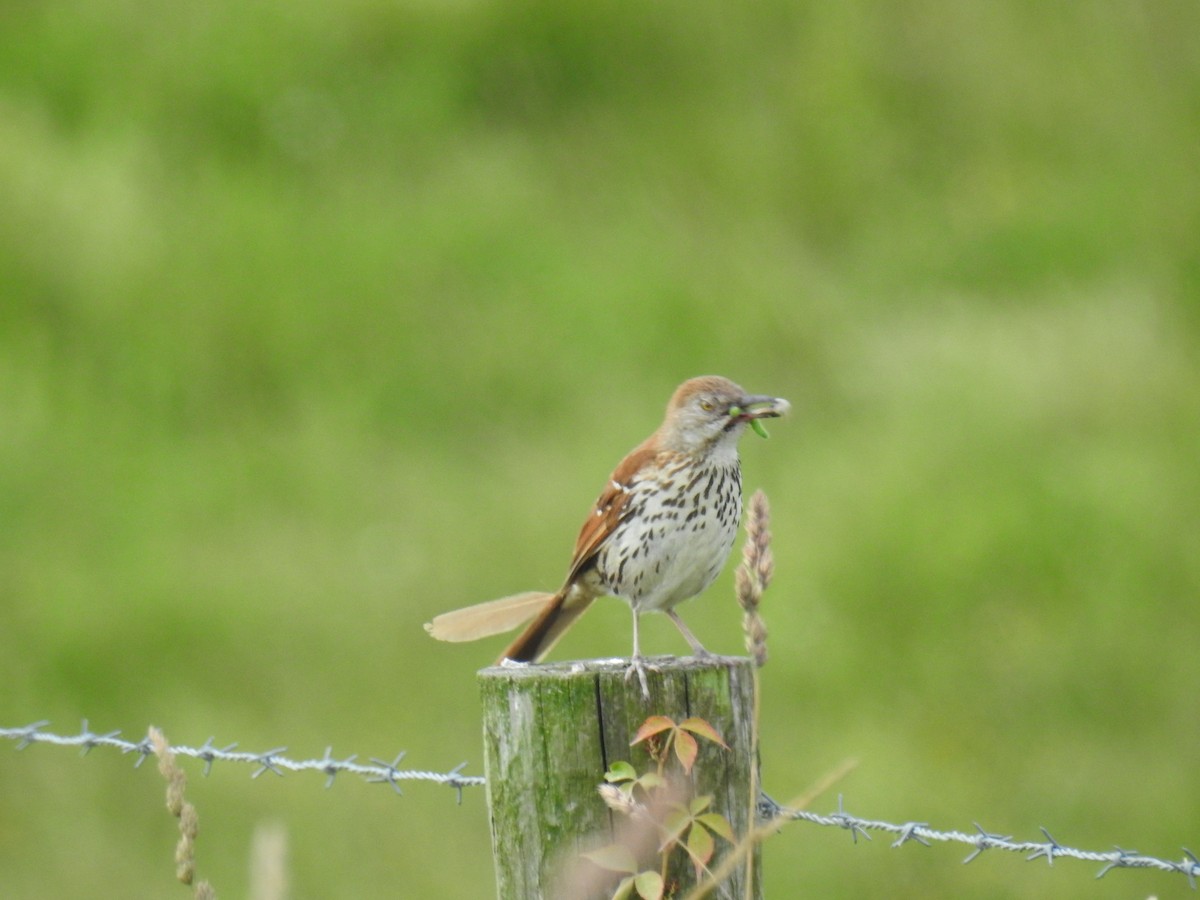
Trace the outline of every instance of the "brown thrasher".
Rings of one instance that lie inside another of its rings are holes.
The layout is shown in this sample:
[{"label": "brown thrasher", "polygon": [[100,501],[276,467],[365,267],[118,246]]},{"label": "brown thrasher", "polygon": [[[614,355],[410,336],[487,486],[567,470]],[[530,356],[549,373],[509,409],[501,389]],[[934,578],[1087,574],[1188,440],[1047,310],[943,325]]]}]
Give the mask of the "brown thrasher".
[{"label": "brown thrasher", "polygon": [[760,418],[782,416],[790,407],[785,399],[747,394],[738,385],[723,377],[707,376],[687,380],[674,391],[661,426],[618,465],[582,527],[564,585],[555,593],[522,593],[439,615],[424,627],[440,640],[467,641],[503,632],[534,619],[499,659],[538,662],[597,596],[610,595],[626,600],[633,612],[633,654],[626,678],[637,672],[644,694],[649,695],[639,643],[639,615],[647,611],[665,611],[699,657],[709,654],[676,613],[674,606],[702,592],[720,573],[734,542],[742,508],[741,477],[737,444],[748,423]]}]

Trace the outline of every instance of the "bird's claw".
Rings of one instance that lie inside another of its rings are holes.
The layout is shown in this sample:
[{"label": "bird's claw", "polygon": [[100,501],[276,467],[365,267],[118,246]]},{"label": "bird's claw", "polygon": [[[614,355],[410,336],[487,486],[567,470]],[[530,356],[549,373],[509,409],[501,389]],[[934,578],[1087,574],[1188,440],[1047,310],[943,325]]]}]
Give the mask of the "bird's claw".
[{"label": "bird's claw", "polygon": [[627,681],[636,673],[640,683],[644,697],[648,701],[650,697],[646,672],[647,670],[658,671],[656,667],[646,663],[644,659],[638,655],[632,658],[630,666],[625,671],[625,680]]}]

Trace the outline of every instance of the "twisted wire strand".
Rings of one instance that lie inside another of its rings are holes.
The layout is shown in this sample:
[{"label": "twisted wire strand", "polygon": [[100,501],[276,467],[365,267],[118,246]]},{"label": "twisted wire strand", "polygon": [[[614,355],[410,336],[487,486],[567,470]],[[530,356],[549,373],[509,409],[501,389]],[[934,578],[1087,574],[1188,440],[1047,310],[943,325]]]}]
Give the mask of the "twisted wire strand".
[{"label": "twisted wire strand", "polygon": [[[371,757],[369,764],[356,762],[357,754],[341,759],[333,758],[332,747],[327,747],[324,756],[318,759],[294,760],[284,755],[286,746],[259,752],[238,751],[236,742],[223,747],[215,746],[211,737],[198,747],[171,745],[170,750],[176,755],[204,760],[204,774],[208,776],[214,762],[244,763],[258,766],[250,777],[257,778],[269,771],[281,777],[285,771],[318,771],[327,775],[326,787],[330,787],[336,775],[346,773],[357,775],[369,782],[390,784],[397,793],[402,793],[399,782],[416,780],[448,785],[456,790],[460,803],[463,788],[481,786],[485,783],[483,776],[464,775],[465,762],[447,772],[405,769],[398,768],[405,755],[402,751],[391,762]],[[148,736],[137,742],[121,739],[119,730],[106,733],[92,732],[85,718],[77,735],[60,735],[43,730],[49,723],[41,721],[17,728],[0,728],[0,737],[17,741],[17,749],[21,750],[35,743],[81,747],[85,755],[96,747],[113,747],[125,754],[136,753],[135,767],[139,767],[155,751]]]},{"label": "twisted wire strand", "polygon": [[[1050,866],[1059,857],[1103,864],[1096,877],[1100,878],[1117,868],[1143,868],[1183,874],[1194,890],[1200,877],[1200,859],[1185,847],[1182,860],[1173,861],[1118,847],[1108,851],[1083,850],[1061,844],[1042,826],[1043,841],[1023,841],[987,831],[976,822],[974,832],[935,829],[923,822],[894,823],[858,817],[846,811],[839,794],[838,809],[828,815],[784,807],[762,792],[758,804],[758,817],[765,822],[801,821],[847,830],[856,844],[860,836],[870,840],[872,831],[894,835],[893,848],[912,842],[928,846],[933,842],[957,842],[973,848],[963,862],[969,863],[990,849],[1026,854],[1027,861],[1045,859]],[[331,746],[320,759],[295,760],[285,756],[286,746],[259,752],[238,751],[236,743],[217,748],[211,736],[200,747],[170,746],[172,753],[204,761],[204,775],[208,775],[215,761],[256,765],[252,778],[271,772],[281,777],[285,771],[318,771],[327,775],[326,788],[331,787],[337,774],[352,773],[371,783],[389,783],[399,795],[401,781],[426,781],[453,787],[461,804],[463,788],[485,785],[484,777],[464,774],[465,762],[446,772],[400,769],[403,751],[390,762],[372,757],[369,763],[356,763],[357,753],[343,759],[333,758]],[[16,740],[18,751],[39,743],[82,748],[85,755],[96,747],[112,747],[126,754],[136,754],[134,765],[138,767],[155,752],[148,735],[137,742],[120,738],[120,730],[104,733],[93,732],[85,719],[76,735],[61,735],[44,730],[50,724],[45,720],[14,728],[0,727],[0,739]]]},{"label": "twisted wire strand", "polygon": [[1188,848],[1183,848],[1184,857],[1179,861],[1168,860],[1117,847],[1110,851],[1083,850],[1059,844],[1045,827],[1040,828],[1045,839],[1041,841],[1018,841],[1011,836],[991,833],[975,822],[975,832],[936,829],[923,822],[894,823],[863,818],[847,813],[840,794],[836,812],[824,815],[803,810],[787,809],[764,793],[759,798],[759,818],[768,821],[798,820],[829,827],[838,827],[848,831],[856,844],[860,835],[870,841],[872,830],[897,836],[890,846],[895,848],[914,841],[928,847],[931,841],[961,843],[972,847],[971,853],[963,860],[964,864],[973,861],[985,851],[993,849],[1026,854],[1027,862],[1044,858],[1051,867],[1055,859],[1063,857],[1104,864],[1095,877],[1100,879],[1115,868],[1147,868],[1183,874],[1194,890],[1200,874],[1200,861]]}]

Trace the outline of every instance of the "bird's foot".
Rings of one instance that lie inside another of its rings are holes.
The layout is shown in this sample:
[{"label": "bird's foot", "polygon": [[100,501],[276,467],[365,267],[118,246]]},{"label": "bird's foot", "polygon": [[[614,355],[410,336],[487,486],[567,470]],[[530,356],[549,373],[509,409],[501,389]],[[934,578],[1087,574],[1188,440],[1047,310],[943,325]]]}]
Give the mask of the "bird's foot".
[{"label": "bird's foot", "polygon": [[640,655],[636,655],[631,659],[631,663],[625,673],[625,680],[627,681],[636,673],[640,683],[644,697],[648,701],[650,696],[646,674],[647,670],[658,671],[656,667],[646,662]]}]

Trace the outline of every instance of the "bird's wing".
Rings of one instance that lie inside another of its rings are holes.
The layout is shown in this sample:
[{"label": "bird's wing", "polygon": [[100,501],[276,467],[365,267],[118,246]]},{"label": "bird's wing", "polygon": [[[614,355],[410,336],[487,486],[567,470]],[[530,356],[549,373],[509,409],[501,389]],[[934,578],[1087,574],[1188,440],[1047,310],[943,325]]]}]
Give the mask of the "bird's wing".
[{"label": "bird's wing", "polygon": [[570,585],[598,552],[603,544],[632,509],[629,505],[632,495],[632,487],[638,473],[655,453],[648,441],[631,452],[613,472],[582,527],[578,536],[566,583]]}]

